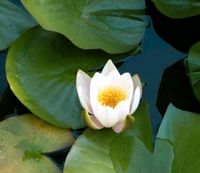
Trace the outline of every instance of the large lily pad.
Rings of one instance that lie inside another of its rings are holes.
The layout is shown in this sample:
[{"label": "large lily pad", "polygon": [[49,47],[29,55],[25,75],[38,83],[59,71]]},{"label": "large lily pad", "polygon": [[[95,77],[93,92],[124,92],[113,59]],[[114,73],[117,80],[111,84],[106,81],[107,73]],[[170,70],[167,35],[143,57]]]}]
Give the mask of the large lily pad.
[{"label": "large lily pad", "polygon": [[18,37],[24,32],[28,29],[36,25],[36,23],[32,17],[22,9],[13,4],[7,0],[1,0],[0,3],[0,24],[1,22],[0,29],[0,51],[5,49],[9,47],[15,40]]},{"label": "large lily pad", "polygon": [[110,149],[110,155],[115,168],[116,173],[166,173],[170,173],[171,171],[171,167],[174,155],[173,151],[173,147],[169,142],[162,140],[156,140],[155,146],[154,153],[151,153],[137,137],[131,135],[123,134],[116,138],[112,143],[112,145]]},{"label": "large lily pad", "polygon": [[111,173],[115,173],[114,167],[111,160],[109,156],[109,150],[111,143],[113,139],[116,135],[112,130],[108,129],[100,130],[96,130],[88,129],[84,134],[79,137],[76,141],[67,157],[65,164],[64,173],[95,173],[95,172],[102,173],[108,172]]},{"label": "large lily pad", "polygon": [[153,0],[154,3],[158,10],[164,14],[165,15],[172,18],[178,19],[185,18],[193,16],[200,15],[200,4],[199,0]]},{"label": "large lily pad", "polygon": [[144,144],[149,151],[152,151],[153,149],[153,139],[152,128],[150,119],[149,110],[148,106],[146,102],[142,102],[135,113],[134,112],[135,122],[133,126],[133,127],[128,130],[127,130],[126,134],[132,135],[133,136],[137,136]]},{"label": "large lily pad", "polygon": [[22,0],[22,2],[27,9],[35,18],[41,26],[48,30],[58,32],[65,35],[68,38],[77,46],[84,49],[101,49],[109,53],[123,53],[135,49],[141,41],[144,32],[147,25],[143,20],[145,12],[145,5],[144,0],[100,0],[68,0],[64,1],[54,0],[36,0],[32,1],[28,0]]},{"label": "large lily pad", "polygon": [[[105,172],[120,173],[162,173],[192,173],[190,172],[197,173],[200,171],[200,162],[199,158],[200,150],[198,146],[200,145],[200,139],[198,138],[200,129],[200,115],[195,113],[188,112],[180,110],[171,105],[170,105],[167,110],[165,117],[162,122],[156,138],[155,140],[154,151],[150,150],[144,145],[145,141],[141,140],[141,136],[138,136],[138,132],[134,133],[129,133],[130,130],[140,131],[142,133],[148,134],[148,132],[143,130],[145,124],[139,129],[133,126],[131,129],[118,135],[115,134],[110,131],[105,131],[105,130],[96,132],[91,130],[83,134],[76,142],[69,154],[66,160],[64,172],[78,173],[80,170],[89,173],[96,172],[101,173]],[[140,115],[136,113],[138,117]]]},{"label": "large lily pad", "polygon": [[76,74],[79,68],[85,71],[90,71],[104,64],[109,58],[113,58],[113,60],[118,60],[123,56],[112,56],[107,54],[102,51],[84,51],[76,47],[68,40],[63,36],[59,34],[45,31],[39,27],[35,27],[21,36],[13,45],[8,53],[6,65],[6,72],[8,81],[12,90],[22,103],[27,107],[35,114],[45,120],[56,125],[63,127],[76,129],[84,126],[81,114],[82,109],[79,102],[75,86]]},{"label": "large lily pad", "polygon": [[200,42],[199,42],[192,46],[192,47],[189,52],[188,58],[189,74],[188,72],[190,79],[193,90],[194,93],[197,99],[200,101]]},{"label": "large lily pad", "polygon": [[[97,130],[88,129],[84,134],[79,137],[68,155],[65,164],[64,173],[80,173],[80,169],[82,173],[93,173],[97,172],[100,173],[104,173],[108,172],[111,173],[116,173],[115,169],[110,156],[109,153],[112,142],[118,135],[109,129]],[[151,131],[151,127],[148,116],[146,104],[142,104],[139,108],[134,114],[136,120],[135,125],[124,133],[137,136],[150,148],[152,144],[151,137],[147,136],[152,133]],[[120,152],[119,149],[116,154]],[[126,144],[127,148],[129,146]]]},{"label": "large lily pad", "polygon": [[193,113],[180,110],[171,105],[168,108],[157,135],[154,152],[153,154],[148,151],[141,142],[136,137],[125,134],[120,135],[114,140],[113,140],[110,154],[115,167],[117,173],[144,173],[148,172],[157,173],[163,172],[164,173],[192,173],[190,172],[198,173],[200,169],[200,164],[199,157],[200,149],[197,148],[200,144],[200,140],[198,137],[200,129],[199,125],[200,121],[200,115]]},{"label": "large lily pad", "polygon": [[199,136],[200,128],[199,123],[200,125],[200,114],[193,113],[185,111],[183,111],[174,107],[174,106],[170,105],[168,108],[163,121],[160,127],[157,137],[161,139],[165,139],[169,141],[173,145],[174,149],[174,157],[172,169],[172,173],[191,173],[191,172],[195,173],[199,173],[200,169],[200,162],[199,158],[200,150],[199,146],[200,144],[200,140]]},{"label": "large lily pad", "polygon": [[69,130],[59,128],[49,124],[48,123],[37,118],[33,115],[23,115],[19,116],[8,118],[10,119],[5,120],[0,123],[0,168],[1,172],[6,173],[14,173],[12,172],[21,173],[36,173],[40,172],[49,173],[59,173],[61,172],[53,162],[46,156],[41,153],[52,152],[68,147],[72,145],[74,141],[74,138]]}]

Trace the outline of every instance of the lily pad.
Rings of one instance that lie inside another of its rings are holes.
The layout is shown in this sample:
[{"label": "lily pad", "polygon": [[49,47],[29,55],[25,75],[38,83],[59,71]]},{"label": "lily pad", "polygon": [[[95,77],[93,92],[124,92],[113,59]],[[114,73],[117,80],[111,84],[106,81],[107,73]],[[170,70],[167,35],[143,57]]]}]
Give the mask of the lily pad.
[{"label": "lily pad", "polygon": [[[112,141],[119,135],[109,129],[97,130],[88,129],[78,138],[72,148],[67,157],[65,164],[64,173],[80,173],[80,169],[82,173],[96,173],[94,172],[103,173],[107,172],[112,173],[116,173],[109,152],[112,145]],[[147,135],[151,134],[151,126],[149,120],[147,111],[147,107],[145,103],[144,103],[139,106],[138,110],[133,114],[136,120],[134,125],[128,130],[122,133],[138,136],[143,142],[149,146],[152,145],[151,136],[147,137]],[[120,150],[116,150],[116,154],[121,152]],[[147,138],[143,138],[146,136]]]},{"label": "lily pad", "polygon": [[11,173],[15,172],[24,173],[36,173],[40,172],[49,173],[61,173],[57,166],[45,155],[42,153],[53,152],[62,149],[72,145],[74,141],[74,138],[69,130],[59,128],[49,124],[46,122],[37,118],[34,115],[29,114],[25,115],[8,118],[0,123],[0,170],[5,173]]},{"label": "lily pad", "polygon": [[189,50],[188,60],[188,64],[189,70],[188,74],[190,78],[191,83],[193,91],[195,95],[199,102],[200,100],[200,42],[197,43],[191,47],[190,52]]},{"label": "lily pad", "polygon": [[111,160],[109,156],[109,150],[111,143],[113,139],[116,135],[113,131],[109,129],[97,130],[88,129],[84,134],[79,137],[76,141],[67,157],[65,164],[64,173],[69,173],[67,172],[74,173],[86,173],[95,173],[95,171],[99,173],[103,173],[107,172],[111,173],[115,173],[115,171]]},{"label": "lily pad", "polygon": [[[149,132],[141,129],[146,127],[141,125],[142,121],[140,123],[140,129],[133,126],[130,130],[117,135],[107,130],[97,131],[97,132],[90,130],[86,131],[76,142],[69,154],[66,160],[64,172],[78,173],[80,170],[84,173],[96,172],[101,173],[105,172],[120,173],[162,173],[182,173],[184,169],[184,173],[198,173],[200,169],[200,163],[199,156],[200,150],[198,146],[200,145],[200,139],[198,138],[200,129],[200,114],[193,113],[180,110],[171,105],[168,108],[164,118],[159,129],[156,139],[155,138],[154,150],[150,150],[145,144],[145,139],[141,140],[141,136],[137,133],[141,132],[142,136],[149,134],[147,133]],[[136,112],[136,121],[138,116],[142,116],[143,115]],[[135,133],[129,133],[134,130],[139,131]]]},{"label": "lily pad", "polygon": [[135,117],[135,122],[133,126],[133,127],[128,130],[127,130],[126,134],[137,136],[144,144],[148,149],[150,151],[154,150],[153,149],[153,139],[152,128],[150,118],[148,106],[146,102],[142,102],[138,108],[137,109],[133,116]]},{"label": "lily pad", "polygon": [[200,170],[200,159],[199,161],[200,147],[199,149],[200,141],[199,134],[200,128],[199,123],[200,125],[200,114],[184,111],[181,110],[176,108],[172,105],[171,104],[168,108],[162,123],[161,125],[157,136],[158,138],[167,140],[173,145],[174,149],[174,158],[172,168],[172,173],[189,173],[193,172],[194,173],[198,173]]},{"label": "lily pad", "polygon": [[39,27],[35,27],[21,36],[11,47],[8,54],[6,64],[6,72],[8,81],[13,92],[28,109],[36,115],[53,124],[63,127],[76,129],[85,126],[81,117],[82,109],[79,102],[75,85],[76,76],[78,69],[91,72],[94,69],[105,64],[108,59],[111,58],[115,61],[123,58],[123,55],[113,56],[107,54],[102,51],[84,51],[76,47],[68,40],[63,36],[59,34],[45,31]]},{"label": "lily pad", "polygon": [[170,173],[171,171],[171,167],[174,155],[173,152],[173,147],[169,142],[162,140],[156,140],[154,152],[152,153],[148,150],[140,140],[135,136],[124,134],[118,137],[112,142],[112,146],[110,148],[110,155],[115,168],[115,172],[118,173],[148,173]]},{"label": "lily pad", "polygon": [[165,15],[172,18],[178,19],[190,17],[198,15],[200,15],[200,4],[199,0],[152,0],[159,11]]},{"label": "lily pad", "polygon": [[153,154],[148,151],[137,137],[132,135],[122,134],[112,141],[112,146],[110,152],[111,157],[115,167],[116,173],[145,173],[147,172],[158,173],[162,172],[167,173],[192,173],[190,172],[198,173],[200,169],[200,165],[199,156],[200,151],[199,147],[200,141],[197,136],[199,135],[200,127],[199,128],[200,119],[200,115],[193,113],[180,110],[176,108],[171,104],[168,108],[157,135],[155,143],[155,148]]},{"label": "lily pad", "polygon": [[0,51],[8,48],[16,39],[18,37],[24,32],[30,28],[36,25],[36,23],[34,19],[24,10],[18,7],[12,3],[7,0],[1,0],[0,3],[0,21],[1,25],[0,30]]},{"label": "lily pad", "polygon": [[109,53],[123,53],[137,48],[139,43],[140,43],[147,25],[144,20],[145,8],[145,4],[144,0],[100,0],[102,1],[96,0],[69,0],[65,1],[53,0],[36,0],[32,1],[28,0],[22,0],[22,2],[27,9],[35,18],[42,27],[50,31],[54,31],[63,34],[77,46],[84,49],[101,49]]}]

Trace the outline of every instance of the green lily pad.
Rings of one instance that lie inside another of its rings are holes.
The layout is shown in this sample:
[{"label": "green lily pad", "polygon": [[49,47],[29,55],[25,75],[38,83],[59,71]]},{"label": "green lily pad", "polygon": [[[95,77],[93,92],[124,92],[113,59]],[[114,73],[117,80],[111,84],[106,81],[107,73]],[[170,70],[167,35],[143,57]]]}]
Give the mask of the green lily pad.
[{"label": "green lily pad", "polygon": [[152,154],[137,137],[132,135],[130,135],[124,134],[119,136],[112,142],[112,146],[110,148],[110,156],[114,165],[116,173],[162,173],[170,173],[171,171],[171,167],[173,159],[173,147],[169,142],[162,140],[156,140],[154,152]]},{"label": "green lily pad", "polygon": [[172,18],[178,19],[190,17],[198,15],[200,15],[200,2],[197,0],[152,0],[159,11],[165,15]]},{"label": "green lily pad", "polygon": [[47,156],[41,153],[54,152],[72,145],[74,141],[74,138],[69,130],[59,128],[49,124],[48,123],[37,118],[33,115],[26,115],[18,116],[9,118],[5,120],[0,123],[0,170],[4,173],[11,173],[15,172],[20,173],[36,173],[40,172],[49,173],[62,173],[58,168]]},{"label": "green lily pad", "polygon": [[200,150],[199,148],[200,140],[198,137],[200,129],[200,115],[193,113],[180,110],[171,105],[167,108],[167,111],[158,132],[155,143],[155,148],[153,154],[148,151],[144,146],[144,144],[135,136],[124,134],[120,135],[112,141],[112,145],[110,148],[110,154],[117,173],[144,173],[148,172],[157,173],[163,172],[164,173],[192,173],[190,172],[198,173],[200,169],[200,165],[199,156]]},{"label": "green lily pad", "polygon": [[126,134],[132,135],[133,136],[137,136],[144,144],[148,149],[150,151],[154,150],[153,149],[153,145],[152,128],[151,124],[150,117],[148,109],[148,106],[146,102],[142,102],[136,111],[133,115],[135,117],[135,121],[133,127],[128,130],[127,130]]},{"label": "green lily pad", "polygon": [[[140,128],[134,127],[120,134],[116,134],[113,132],[108,130],[96,131],[88,130],[80,137],[72,148],[66,160],[65,165],[64,173],[70,172],[73,173],[78,173],[80,170],[84,173],[94,173],[96,172],[101,173],[105,172],[118,173],[167,173],[198,173],[200,169],[200,164],[199,155],[200,151],[199,147],[200,143],[200,138],[198,138],[200,129],[200,114],[198,114],[180,110],[171,105],[168,108],[164,118],[159,129],[156,139],[155,138],[154,150],[149,149],[145,144],[149,141],[141,138],[138,131],[144,136],[148,134],[148,130],[141,130],[146,127],[140,123],[142,123],[141,119],[139,123]],[[136,112],[136,118],[143,115]],[[138,132],[132,133],[129,132],[134,130]],[[136,120],[135,125],[138,124]]]},{"label": "green lily pad", "polygon": [[115,173],[115,171],[111,160],[109,156],[109,150],[111,143],[113,139],[116,135],[111,129],[95,130],[89,129],[84,132],[84,134],[79,137],[76,141],[67,157],[65,164],[64,171],[64,173],[69,173],[67,172],[74,173],[86,173],[96,173],[94,172],[103,173],[107,172],[111,173]]},{"label": "green lily pad", "polygon": [[22,0],[22,2],[27,9],[35,18],[42,27],[48,30],[57,32],[63,34],[77,46],[84,49],[101,49],[109,53],[123,53],[137,48],[139,43],[140,43],[147,25],[144,21],[145,8],[145,4],[144,0],[115,0],[117,1],[109,0],[75,0],[77,1],[71,0],[62,1],[56,0],[36,0],[32,1],[28,0]]},{"label": "green lily pad", "polygon": [[18,37],[24,32],[30,28],[36,25],[36,23],[32,17],[22,9],[18,7],[12,3],[7,0],[1,0],[0,3],[0,24],[1,22],[0,31],[0,51],[8,48],[16,39]]},{"label": "green lily pad", "polygon": [[[118,135],[110,129],[96,130],[88,129],[79,137],[69,153],[65,162],[64,173],[80,173],[80,169],[82,173],[94,173],[96,172],[101,173],[105,173],[107,172],[112,173],[116,173],[111,158],[109,154],[110,149],[112,146],[112,142]],[[133,114],[136,120],[134,125],[128,130],[122,133],[129,134],[134,134],[144,141],[143,142],[149,146],[153,143],[150,141],[151,137],[143,138],[151,133],[151,125],[147,123],[149,119],[147,111],[147,107],[145,103],[144,103],[139,106],[138,110]],[[115,152],[119,154],[119,150]],[[141,124],[145,124],[142,127]]]},{"label": "green lily pad", "polygon": [[193,91],[197,99],[200,101],[200,42],[197,43],[191,47],[191,48],[189,52],[188,58],[187,61],[188,59],[188,64],[189,70],[188,74],[190,78],[191,83]]},{"label": "green lily pad", "polygon": [[63,127],[77,129],[85,126],[81,117],[82,110],[77,94],[75,85],[76,75],[79,68],[85,71],[90,71],[105,64],[108,59],[111,58],[115,61],[123,58],[123,55],[113,56],[107,54],[102,51],[84,51],[76,47],[68,40],[63,36],[59,34],[45,31],[39,27],[35,27],[22,35],[11,47],[8,54],[6,64],[6,72],[8,81],[13,92],[26,107],[36,115],[53,124]]},{"label": "green lily pad", "polygon": [[168,108],[163,121],[160,127],[157,137],[161,139],[165,139],[169,141],[174,147],[174,158],[172,168],[172,173],[189,173],[193,172],[194,173],[198,173],[200,170],[200,162],[199,158],[200,148],[199,149],[200,141],[199,135],[200,129],[200,114],[193,113],[191,112],[183,111],[174,107],[174,106],[170,105]]}]

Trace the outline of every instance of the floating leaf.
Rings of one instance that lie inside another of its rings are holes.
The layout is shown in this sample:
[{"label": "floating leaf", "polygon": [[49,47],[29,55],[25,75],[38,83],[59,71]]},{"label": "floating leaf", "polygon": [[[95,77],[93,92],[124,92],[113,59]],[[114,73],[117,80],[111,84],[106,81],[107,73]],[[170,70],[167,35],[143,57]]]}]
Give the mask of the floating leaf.
[{"label": "floating leaf", "polygon": [[[192,173],[190,172],[198,173],[200,169],[200,164],[199,155],[200,151],[199,147],[200,141],[198,137],[200,129],[200,115],[195,113],[188,112],[180,110],[171,105],[170,105],[162,122],[156,138],[155,140],[154,151],[151,150],[144,145],[144,140],[138,135],[141,131],[142,136],[147,135],[148,131],[142,129],[146,125],[142,126],[140,121],[140,129],[133,126],[132,129],[118,135],[115,134],[110,131],[106,130],[96,132],[91,130],[83,134],[77,141],[70,152],[66,160],[64,172],[78,173],[80,170],[84,173],[96,172],[101,173],[105,172],[120,173],[162,173],[183,173]],[[134,129],[139,132],[129,133]],[[142,114],[137,114],[136,121],[138,116],[142,116]]]},{"label": "floating leaf", "polygon": [[185,18],[193,16],[200,15],[200,4],[199,0],[153,0],[154,3],[158,10],[165,15],[172,18],[178,19]]},{"label": "floating leaf", "polygon": [[36,23],[30,15],[28,14],[22,9],[13,4],[7,0],[1,0],[0,3],[0,24],[1,22],[0,31],[0,51],[5,49],[9,47],[15,40],[18,37],[24,32],[30,28],[36,25]]},{"label": "floating leaf", "polygon": [[200,164],[199,155],[200,151],[199,147],[200,143],[200,138],[198,138],[200,129],[200,114],[193,113],[191,112],[183,111],[174,107],[175,106],[171,105],[168,108],[166,113],[159,130],[157,137],[161,139],[167,140],[173,145],[174,149],[174,158],[172,168],[172,173],[182,173],[184,169],[184,173],[198,173],[200,169]]},{"label": "floating leaf", "polygon": [[132,128],[131,128],[125,133],[132,135],[137,136],[151,152],[153,150],[153,146],[152,129],[151,124],[150,117],[147,104],[146,102],[142,102],[134,114],[135,120],[135,122]]},{"label": "floating leaf", "polygon": [[123,134],[116,138],[112,143],[112,145],[110,149],[110,155],[116,171],[116,173],[149,173],[170,173],[171,171],[171,167],[173,159],[173,149],[172,145],[168,142],[163,140],[156,140],[155,146],[154,153],[151,153],[137,137],[131,135]]},{"label": "floating leaf", "polygon": [[103,173],[107,172],[111,173],[115,173],[113,165],[111,160],[109,156],[109,150],[111,143],[113,139],[116,135],[113,131],[109,129],[97,130],[88,129],[84,134],[79,137],[76,142],[73,146],[70,152],[67,157],[65,164],[64,173],[69,173],[67,172],[74,173],[86,173],[95,173],[95,171],[99,173]]},{"label": "floating leaf", "polygon": [[[117,136],[118,134],[109,129],[97,130],[88,129],[76,141],[67,157],[65,164],[64,173],[80,173],[80,169],[82,173],[96,173],[94,172],[103,173],[107,172],[112,173],[116,173],[110,157],[109,153],[112,142]],[[136,121],[132,128],[131,128],[123,133],[134,135],[137,136],[150,148],[152,148],[152,142],[151,135],[149,136],[147,135],[151,134],[151,128],[147,112],[147,107],[144,103],[139,106],[138,110],[134,114]],[[118,150],[116,150],[116,154],[121,152]],[[126,144],[125,146],[129,147]]]},{"label": "floating leaf", "polygon": [[36,173],[40,172],[47,173],[59,173],[61,172],[53,162],[46,156],[41,153],[53,152],[67,147],[72,145],[74,141],[74,138],[69,130],[59,128],[49,124],[48,123],[37,118],[33,115],[25,115],[8,118],[0,123],[0,170],[4,173],[11,173],[16,172],[25,173],[29,172],[30,173]]},{"label": "floating leaf", "polygon": [[144,21],[145,8],[145,4],[144,0],[100,0],[102,1],[96,0],[69,0],[65,1],[53,0],[36,0],[32,1],[28,0],[22,0],[22,2],[27,9],[32,14],[42,27],[48,30],[58,32],[66,36],[70,40],[77,46],[84,49],[101,49],[109,53],[123,53],[135,49],[141,41],[144,32],[147,25]]},{"label": "floating leaf", "polygon": [[196,98],[200,101],[200,42],[197,43],[191,47],[190,52],[189,50],[188,61],[189,72],[188,72],[190,79],[194,94],[195,94]]},{"label": "floating leaf", "polygon": [[76,47],[64,37],[60,34],[44,31],[39,27],[35,27],[21,36],[12,46],[8,54],[6,65],[6,72],[8,81],[13,92],[26,107],[36,115],[53,124],[63,127],[76,129],[84,126],[83,120],[81,118],[81,113],[82,109],[79,102],[75,86],[76,74],[79,68],[85,71],[90,71],[104,64],[109,58],[113,58],[113,60],[118,60],[122,58],[122,56],[112,56],[107,54],[102,51],[84,51]]},{"label": "floating leaf", "polygon": [[158,173],[162,172],[167,173],[181,173],[184,169],[184,173],[199,172],[200,168],[200,163],[199,159],[200,148],[199,150],[200,139],[195,137],[198,136],[200,129],[199,125],[200,123],[200,115],[193,113],[180,110],[171,105],[168,108],[157,135],[154,152],[153,154],[149,152],[139,140],[135,136],[124,134],[122,134],[112,141],[112,145],[110,154],[115,167],[117,173],[145,173],[147,172]]}]

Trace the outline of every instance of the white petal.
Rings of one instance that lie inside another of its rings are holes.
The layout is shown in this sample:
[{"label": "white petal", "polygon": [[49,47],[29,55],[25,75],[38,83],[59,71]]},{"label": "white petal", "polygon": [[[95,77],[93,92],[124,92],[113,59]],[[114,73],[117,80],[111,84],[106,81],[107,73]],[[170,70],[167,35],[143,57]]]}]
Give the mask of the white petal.
[{"label": "white petal", "polygon": [[129,113],[130,107],[128,103],[130,103],[127,101],[121,101],[114,109],[110,107],[108,107],[102,106],[102,105],[98,103],[98,107],[94,115],[104,127],[108,127],[106,128],[113,127],[117,122],[121,121],[124,121]]},{"label": "white petal", "polygon": [[83,71],[79,70],[77,74],[76,83],[77,90],[79,98],[80,101],[83,108],[88,112],[93,113],[92,110],[90,103],[90,94],[89,90],[91,78],[85,73]]},{"label": "white petal", "polygon": [[142,85],[139,77],[136,73],[132,78],[135,89],[137,87],[139,87],[140,91],[141,94],[142,92]]},{"label": "white petal", "polygon": [[80,86],[85,89],[89,91],[90,83],[91,79],[89,75],[88,75],[84,72],[82,70],[78,70],[76,80],[76,85],[79,86]]},{"label": "white petal", "polygon": [[130,102],[131,102],[134,89],[134,87],[132,79],[130,74],[129,73],[125,73],[120,76],[120,80],[117,81],[117,79],[114,83],[117,85],[115,86],[121,86],[122,89],[126,91],[127,97],[128,102],[129,100],[129,104],[130,106]]},{"label": "white petal", "polygon": [[112,128],[116,133],[120,133],[123,129],[125,125],[125,121],[119,121],[121,122],[117,122]]},{"label": "white petal", "polygon": [[115,66],[111,60],[108,60],[108,61],[104,67],[101,73],[106,76],[108,76],[111,72],[114,76],[115,75],[119,76],[120,74]]},{"label": "white petal", "polygon": [[82,88],[83,87],[77,87],[77,90],[80,102],[83,108],[88,112],[92,114],[93,113],[90,103],[89,97],[84,91]]},{"label": "white petal", "polygon": [[[128,98],[118,105],[117,105],[114,111],[115,112],[110,114],[115,114],[116,117],[114,118],[122,120],[124,119],[126,115],[128,115],[130,111],[130,107],[133,94],[133,82],[131,77],[129,73],[124,73],[124,74],[120,76],[115,78],[111,78],[107,76],[105,76],[99,73],[95,73],[94,77],[91,79],[90,92],[90,101],[93,112],[94,115],[98,114],[97,116],[100,114],[98,113],[97,113],[100,106],[97,105],[101,105],[98,100],[98,95],[101,89],[102,89],[108,86],[110,87],[111,86],[116,87],[121,89],[126,93],[127,97]],[[100,120],[100,118],[96,118],[102,123],[104,121],[104,125],[108,119],[106,120]],[[106,126],[111,126],[107,124]]]},{"label": "white petal", "polygon": [[98,97],[97,99],[100,90],[102,89],[100,88],[106,87],[104,86],[108,84],[106,84],[107,82],[106,77],[103,75],[97,72],[97,74],[96,72],[91,80],[90,87],[90,101],[93,112],[95,115],[96,109],[97,111],[97,106],[99,102],[98,101]]},{"label": "white petal", "polygon": [[117,116],[118,116],[119,121],[124,121],[125,120],[127,115],[129,115],[130,109],[130,102],[127,100],[123,101],[121,101],[114,109],[114,111],[116,115]]},{"label": "white petal", "polygon": [[136,87],[136,88],[133,95],[131,109],[130,110],[130,114],[133,114],[137,108],[139,104],[141,96],[140,88],[138,87]]},{"label": "white petal", "polygon": [[119,121],[119,117],[117,116],[112,108],[108,107],[101,106],[99,103],[98,108],[94,115],[101,124],[105,127],[109,128],[113,126]]}]

